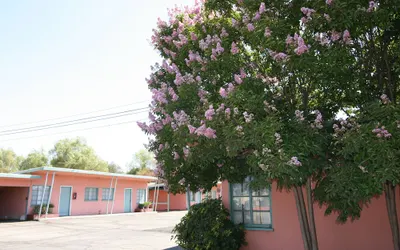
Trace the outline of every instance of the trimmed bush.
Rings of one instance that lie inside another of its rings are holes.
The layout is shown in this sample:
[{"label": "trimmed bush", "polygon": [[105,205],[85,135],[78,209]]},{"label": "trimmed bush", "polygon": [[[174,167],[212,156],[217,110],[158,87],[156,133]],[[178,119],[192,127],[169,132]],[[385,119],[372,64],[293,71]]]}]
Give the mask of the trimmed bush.
[{"label": "trimmed bush", "polygon": [[[39,214],[40,206],[41,205],[35,205],[33,210],[34,212],[34,214]],[[48,213],[51,214],[52,214],[53,211],[54,205],[50,203],[49,206],[49,208]],[[47,204],[43,204],[41,214],[45,214],[46,212]]]},{"label": "trimmed bush", "polygon": [[221,199],[205,199],[202,203],[192,206],[188,212],[174,228],[172,237],[180,247],[190,250],[238,250],[241,246],[246,244],[244,228],[240,225],[235,225],[229,218],[229,212],[223,205]]}]

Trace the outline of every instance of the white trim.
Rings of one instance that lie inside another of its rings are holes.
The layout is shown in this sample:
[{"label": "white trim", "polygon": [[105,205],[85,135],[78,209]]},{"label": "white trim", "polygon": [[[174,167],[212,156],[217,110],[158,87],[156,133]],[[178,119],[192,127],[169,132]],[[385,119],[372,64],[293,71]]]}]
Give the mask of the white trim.
[{"label": "white trim", "polygon": [[42,176],[34,175],[23,174],[15,173],[0,173],[0,178],[8,178],[25,179],[40,179],[41,177]]},{"label": "white trim", "polygon": [[[133,203],[132,205],[133,201],[133,197],[132,199],[133,193],[133,188],[124,188],[124,213],[132,213]],[[125,212],[125,200],[126,198],[125,193],[126,195],[125,190],[129,189],[131,190],[131,199],[130,210],[129,212]]]},{"label": "white trim", "polygon": [[60,188],[59,199],[58,210],[58,214],[60,214],[60,210],[59,212],[60,208],[61,196],[61,191],[62,187],[69,187],[71,188],[70,201],[69,215],[67,216],[71,216],[72,212],[72,204],[73,190],[73,186],[61,185]]},{"label": "white trim", "polygon": [[151,181],[152,180],[157,180],[157,178],[156,177],[137,175],[123,174],[111,173],[95,171],[88,170],[72,169],[65,168],[49,167],[45,166],[45,167],[34,168],[26,170],[16,172],[13,174],[23,174],[32,173],[40,171],[49,171],[62,172],[69,173],[86,174],[93,175],[110,176],[126,178],[135,179],[139,179]]}]

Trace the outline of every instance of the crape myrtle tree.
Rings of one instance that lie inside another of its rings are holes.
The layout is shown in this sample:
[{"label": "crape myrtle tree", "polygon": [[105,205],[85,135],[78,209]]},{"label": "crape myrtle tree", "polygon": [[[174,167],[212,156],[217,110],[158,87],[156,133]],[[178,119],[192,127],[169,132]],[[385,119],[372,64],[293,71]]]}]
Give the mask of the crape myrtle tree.
[{"label": "crape myrtle tree", "polygon": [[188,185],[193,190],[203,189],[208,190],[220,179],[239,183],[247,176],[252,176],[252,187],[265,187],[276,181],[278,188],[293,191],[296,202],[299,220],[305,249],[318,249],[313,209],[312,180],[325,175],[324,171],[337,159],[331,155],[330,133],[332,129],[332,120],[339,111],[349,107],[359,107],[355,102],[376,96],[363,88],[374,88],[367,80],[369,76],[365,71],[367,60],[364,52],[366,27],[377,25],[372,17],[381,5],[360,0],[346,1],[333,0],[323,1],[228,1],[210,0],[206,2],[196,2],[193,8],[171,9],[169,22],[159,20],[151,41],[164,59],[161,65],[156,64],[148,83],[153,94],[152,111],[150,115],[151,124],[138,123],[142,129],[156,138],[150,144],[151,150],[156,154],[158,175],[167,183],[171,193],[183,192]]}]

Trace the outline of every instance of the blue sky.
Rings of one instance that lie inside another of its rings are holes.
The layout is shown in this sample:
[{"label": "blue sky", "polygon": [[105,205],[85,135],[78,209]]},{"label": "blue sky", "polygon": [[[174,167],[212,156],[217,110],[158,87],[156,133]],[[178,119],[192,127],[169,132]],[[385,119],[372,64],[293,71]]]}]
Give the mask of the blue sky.
[{"label": "blue sky", "polygon": [[[150,38],[158,17],[167,18],[167,8],[171,8],[175,5],[191,5],[194,0],[150,0],[146,1],[128,0],[72,0],[64,1],[42,0],[17,0],[13,1],[0,1],[0,131],[17,128],[51,123],[55,121],[17,126],[3,127],[10,125],[44,120],[74,115],[133,103],[137,104],[89,115],[98,115],[110,112],[115,112],[147,106],[151,96],[144,79],[150,74],[150,66],[160,59],[149,43]],[[79,136],[85,137],[88,142],[104,160],[113,161],[123,166],[130,161],[132,154],[142,148],[147,138],[134,123],[91,130],[70,132],[70,131],[147,118],[147,112],[129,116],[93,123],[28,133],[0,136],[0,148],[12,148],[17,154],[26,155],[33,149],[49,150],[57,140]],[[63,119],[65,120],[78,119],[84,116]]]}]

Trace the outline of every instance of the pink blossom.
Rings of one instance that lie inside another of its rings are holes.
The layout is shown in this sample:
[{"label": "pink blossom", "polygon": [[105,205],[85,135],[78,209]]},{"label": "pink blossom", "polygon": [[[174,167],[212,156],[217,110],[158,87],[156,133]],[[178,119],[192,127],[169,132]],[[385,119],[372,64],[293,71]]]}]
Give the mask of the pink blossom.
[{"label": "pink blossom", "polygon": [[329,5],[331,5],[333,1],[334,0],[326,0],[326,4]]},{"label": "pink blossom", "polygon": [[175,151],[174,152],[174,160],[176,160],[180,159],[180,158],[179,154]]},{"label": "pink blossom", "polygon": [[302,13],[308,17],[311,17],[312,14],[316,12],[314,11],[316,10],[304,7],[301,8]]},{"label": "pink blossom", "polygon": [[302,45],[300,46],[295,49],[295,53],[298,55],[302,55],[304,53],[308,51],[308,47],[304,45]]},{"label": "pink blossom", "polygon": [[213,107],[213,105],[210,105],[208,110],[205,112],[205,116],[207,120],[212,120],[213,115],[215,115],[215,111]]},{"label": "pink blossom", "polygon": [[371,131],[379,138],[391,138],[392,136],[392,134],[387,131],[383,125],[381,128],[377,127]]},{"label": "pink blossom", "polygon": [[352,41],[350,36],[350,32],[347,30],[346,29],[343,33],[343,38],[342,38],[344,43],[347,44],[351,43]]},{"label": "pink blossom", "polygon": [[243,68],[241,68],[240,71],[240,77],[242,78],[246,78],[246,74]]},{"label": "pink blossom", "polygon": [[171,116],[167,114],[165,118],[163,119],[162,120],[163,125],[166,125],[172,122],[173,120]]},{"label": "pink blossom", "polygon": [[192,32],[190,33],[191,39],[192,41],[196,41],[198,38],[196,34]]},{"label": "pink blossom", "polygon": [[218,164],[216,165],[220,168],[222,168],[224,164]]},{"label": "pink blossom", "polygon": [[308,18],[304,17],[303,16],[300,20],[302,24],[306,24],[309,20]]},{"label": "pink blossom", "polygon": [[304,119],[305,119],[303,115],[303,111],[297,110],[295,112],[296,119],[299,121],[304,121]]},{"label": "pink blossom", "polygon": [[298,166],[302,166],[302,164],[298,159],[297,157],[292,157],[290,161],[289,162],[290,165]]},{"label": "pink blossom", "polygon": [[177,125],[180,126],[185,125],[187,123],[188,119],[188,117],[186,113],[182,110],[178,112],[174,111],[173,114],[175,120]]},{"label": "pink blossom", "polygon": [[204,135],[204,133],[206,129],[206,125],[204,123],[203,125],[197,128],[194,133],[198,135]]},{"label": "pink blossom", "polygon": [[224,111],[225,107],[225,104],[223,103],[221,104],[220,105],[216,111],[217,113],[221,113],[219,112]]},{"label": "pink blossom", "polygon": [[260,20],[261,16],[259,12],[256,12],[256,13],[252,20],[255,21],[256,21]]},{"label": "pink blossom", "polygon": [[234,79],[237,84],[241,84],[243,81],[240,75],[236,74],[234,75]]},{"label": "pink blossom", "polygon": [[179,74],[176,74],[176,79],[175,77],[174,83],[179,86],[180,85],[184,82],[184,79],[181,74],[177,73]]},{"label": "pink blossom", "polygon": [[198,96],[200,97],[200,101],[202,102],[206,102],[206,96],[208,93],[208,92],[202,89],[201,88],[198,92]]},{"label": "pink blossom", "polygon": [[201,82],[201,77],[200,76],[196,76],[196,80],[197,82]]},{"label": "pink blossom", "polygon": [[380,97],[381,100],[383,104],[387,104],[390,103],[390,100],[386,94],[382,94]]},{"label": "pink blossom", "polygon": [[287,34],[286,43],[288,45],[289,45],[293,44],[294,40],[292,36],[288,35]]},{"label": "pink blossom", "polygon": [[341,33],[334,30],[333,30],[331,35],[331,39],[332,41],[336,41],[340,39],[341,35]]},{"label": "pink blossom", "polygon": [[204,131],[204,136],[208,138],[213,139],[217,137],[216,135],[216,131],[210,128],[207,128],[205,132]]},{"label": "pink blossom", "polygon": [[162,145],[161,143],[158,148],[159,151],[162,151],[164,147],[163,143]]},{"label": "pink blossom", "polygon": [[369,4],[369,9],[368,7],[367,12],[372,12],[376,7],[376,3],[374,1],[370,1]]},{"label": "pink blossom", "polygon": [[255,28],[253,24],[251,23],[250,22],[247,26],[248,31],[251,31],[249,32],[254,31]]},{"label": "pink blossom", "polygon": [[223,37],[228,37],[229,35],[225,29],[226,28],[222,28],[222,30],[220,36]]},{"label": "pink blossom", "polygon": [[219,91],[219,92],[221,96],[221,97],[226,98],[227,97],[227,93],[226,89],[225,89],[221,87]]},{"label": "pink blossom", "polygon": [[236,54],[240,51],[239,50],[235,42],[232,42],[231,48],[231,52],[232,54]]},{"label": "pink blossom", "polygon": [[196,130],[196,127],[192,126],[193,125],[188,125],[188,127],[190,134],[194,134]]},{"label": "pink blossom", "polygon": [[235,87],[233,87],[235,86],[231,83],[228,84],[227,92],[229,93],[233,92]]},{"label": "pink blossom", "polygon": [[226,108],[225,113],[228,117],[230,116],[231,112],[230,108]]},{"label": "pink blossom", "polygon": [[147,132],[149,128],[147,124],[142,122],[137,122],[137,124],[142,130]]},{"label": "pink blossom", "polygon": [[329,15],[325,13],[324,15],[325,19],[329,22],[331,22],[331,19]]},{"label": "pink blossom", "polygon": [[238,22],[236,19],[232,18],[232,26],[235,27],[237,26]]},{"label": "pink blossom", "polygon": [[218,54],[222,54],[224,52],[224,48],[221,46],[220,42],[218,42],[216,47],[216,51]]},{"label": "pink blossom", "polygon": [[280,53],[275,54],[273,57],[274,60],[277,61],[281,61],[287,58],[287,55],[284,53],[280,52]]},{"label": "pink blossom", "polygon": [[261,14],[265,12],[266,11],[265,4],[263,1],[260,5],[259,9],[259,13]]},{"label": "pink blossom", "polygon": [[270,37],[272,32],[271,31],[267,26],[265,29],[264,36],[266,37]]},{"label": "pink blossom", "polygon": [[173,101],[177,101],[179,99],[178,95],[177,95],[172,87],[169,87],[168,91],[169,89],[169,95],[171,96],[172,100]]},{"label": "pink blossom", "polygon": [[243,4],[243,0],[237,0],[237,2],[239,5]]}]

